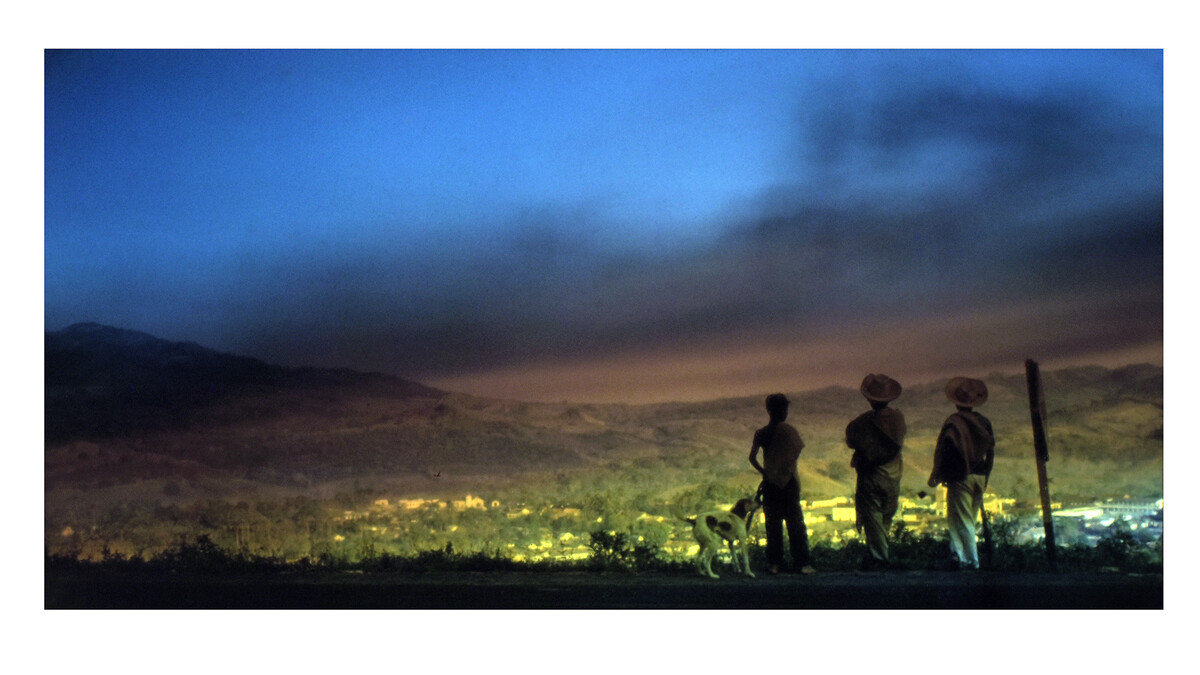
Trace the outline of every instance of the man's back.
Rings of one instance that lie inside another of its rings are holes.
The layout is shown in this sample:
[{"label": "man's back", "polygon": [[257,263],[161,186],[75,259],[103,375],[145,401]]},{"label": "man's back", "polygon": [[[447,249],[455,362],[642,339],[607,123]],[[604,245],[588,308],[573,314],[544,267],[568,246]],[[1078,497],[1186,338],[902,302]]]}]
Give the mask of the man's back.
[{"label": "man's back", "polygon": [[784,487],[793,477],[798,478],[796,464],[804,445],[803,441],[797,429],[786,422],[779,422],[766,425],[755,433],[755,447],[763,447],[763,463],[764,477],[777,486]]},{"label": "man's back", "polygon": [[903,414],[895,408],[886,407],[866,412],[856,418],[846,427],[846,444],[855,451],[850,464],[861,473],[866,473],[886,465],[897,464],[907,431],[906,424]]}]

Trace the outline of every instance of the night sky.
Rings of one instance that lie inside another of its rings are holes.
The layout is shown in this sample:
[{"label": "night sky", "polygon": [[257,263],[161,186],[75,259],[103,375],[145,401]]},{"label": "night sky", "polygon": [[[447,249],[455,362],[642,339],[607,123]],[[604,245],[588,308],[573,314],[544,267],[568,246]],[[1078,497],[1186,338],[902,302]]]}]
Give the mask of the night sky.
[{"label": "night sky", "polygon": [[1027,357],[1050,367],[1163,361],[1163,53],[1159,51],[792,51],[288,51],[48,51],[45,55],[45,328],[92,320],[291,366],[312,365],[386,372],[458,392],[517,399],[638,402],[735,396],[858,383],[867,372],[884,372],[906,383],[1021,369]]}]

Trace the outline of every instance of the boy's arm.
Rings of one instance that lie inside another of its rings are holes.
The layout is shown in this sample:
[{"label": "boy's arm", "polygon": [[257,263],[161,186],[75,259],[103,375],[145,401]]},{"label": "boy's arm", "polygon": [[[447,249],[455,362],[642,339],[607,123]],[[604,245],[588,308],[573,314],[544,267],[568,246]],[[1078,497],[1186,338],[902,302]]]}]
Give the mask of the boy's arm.
[{"label": "boy's arm", "polygon": [[749,462],[761,475],[765,476],[764,469],[759,462],[757,457],[760,446],[758,434],[756,433],[752,442],[752,445],[749,456]]}]

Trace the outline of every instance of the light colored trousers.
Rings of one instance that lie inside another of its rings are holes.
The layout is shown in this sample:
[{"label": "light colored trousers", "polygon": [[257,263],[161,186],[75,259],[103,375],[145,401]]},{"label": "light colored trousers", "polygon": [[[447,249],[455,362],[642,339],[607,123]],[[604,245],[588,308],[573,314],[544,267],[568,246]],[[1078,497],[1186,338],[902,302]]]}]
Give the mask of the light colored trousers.
[{"label": "light colored trousers", "polygon": [[979,474],[969,474],[965,480],[947,483],[947,516],[949,537],[952,553],[964,567],[979,568],[979,560],[976,539],[976,523],[982,503],[987,477]]},{"label": "light colored trousers", "polygon": [[899,463],[895,465],[894,476],[879,470],[858,476],[855,495],[856,525],[863,533],[868,549],[868,553],[875,561],[890,562],[887,534],[898,508],[898,500],[900,488]]}]

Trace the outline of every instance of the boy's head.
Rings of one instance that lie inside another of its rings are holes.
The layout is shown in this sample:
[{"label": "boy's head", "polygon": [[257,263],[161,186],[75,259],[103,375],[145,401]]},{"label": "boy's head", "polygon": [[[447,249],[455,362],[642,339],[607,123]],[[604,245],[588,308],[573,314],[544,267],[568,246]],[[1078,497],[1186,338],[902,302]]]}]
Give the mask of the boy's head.
[{"label": "boy's head", "polygon": [[781,393],[777,393],[768,396],[765,401],[765,406],[771,420],[775,422],[782,422],[787,418],[788,412],[789,401],[785,395]]}]

